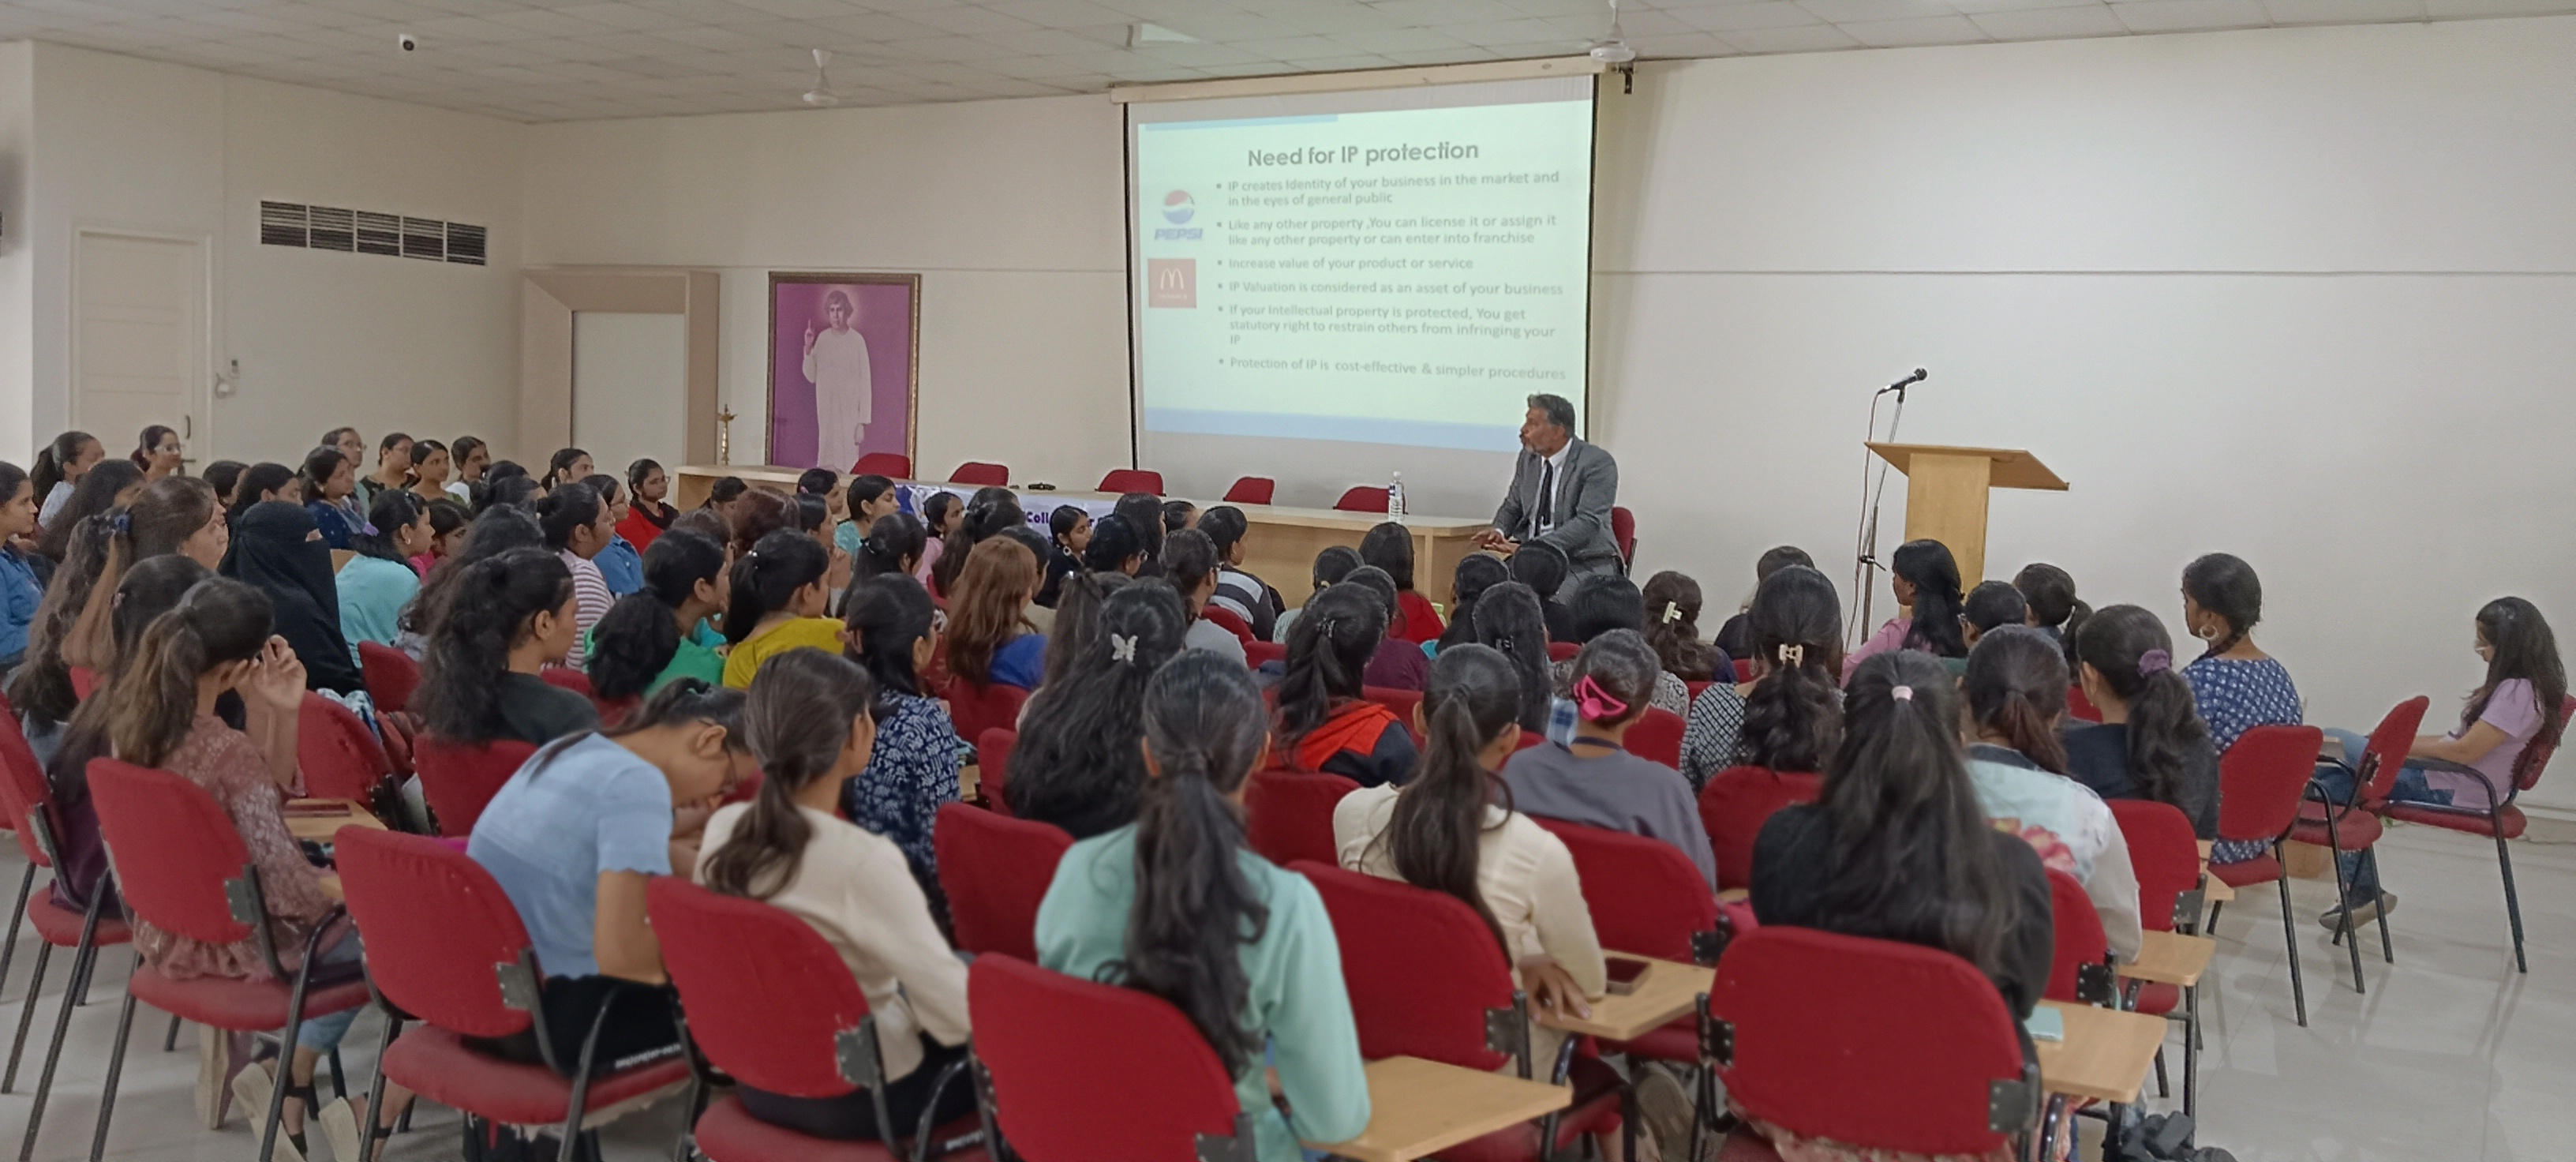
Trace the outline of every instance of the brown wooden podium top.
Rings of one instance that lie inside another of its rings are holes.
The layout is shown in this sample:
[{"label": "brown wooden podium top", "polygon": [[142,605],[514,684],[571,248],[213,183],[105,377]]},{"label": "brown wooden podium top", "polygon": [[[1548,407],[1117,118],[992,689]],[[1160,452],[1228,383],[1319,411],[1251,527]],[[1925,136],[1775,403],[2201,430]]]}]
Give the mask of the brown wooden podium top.
[{"label": "brown wooden podium top", "polygon": [[1923,455],[1983,457],[1992,461],[1990,486],[2000,488],[2064,491],[2070,486],[2027,450],[1868,442],[1866,446],[1902,473],[1910,474],[1912,457]]}]

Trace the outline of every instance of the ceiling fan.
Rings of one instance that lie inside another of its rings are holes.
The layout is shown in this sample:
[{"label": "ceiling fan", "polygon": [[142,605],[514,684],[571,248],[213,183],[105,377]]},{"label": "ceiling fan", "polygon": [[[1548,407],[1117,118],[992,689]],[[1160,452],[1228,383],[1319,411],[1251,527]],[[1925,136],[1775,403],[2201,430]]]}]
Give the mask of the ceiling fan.
[{"label": "ceiling fan", "polygon": [[832,56],[831,51],[816,47],[812,52],[815,65],[815,87],[802,95],[802,101],[809,106],[819,108],[832,108],[840,104],[840,97],[833,91],[826,71]]},{"label": "ceiling fan", "polygon": [[1620,31],[1618,0],[1608,0],[1611,17],[1610,27],[1606,36],[1590,43],[1589,54],[1594,60],[1611,65],[1623,65],[1635,61],[1637,54],[1633,47],[1625,42]]}]

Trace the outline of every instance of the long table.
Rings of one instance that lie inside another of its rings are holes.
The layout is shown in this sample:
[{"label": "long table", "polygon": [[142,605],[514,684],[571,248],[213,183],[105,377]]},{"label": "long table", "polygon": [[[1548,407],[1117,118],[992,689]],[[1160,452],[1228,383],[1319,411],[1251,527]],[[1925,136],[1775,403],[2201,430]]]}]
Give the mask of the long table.
[{"label": "long table", "polygon": [[[1335,545],[1356,548],[1368,530],[1386,519],[1381,514],[1237,503],[1248,522],[1243,568],[1277,588],[1291,606],[1302,604],[1312,592],[1310,577],[1315,555]],[[1471,538],[1491,525],[1490,519],[1409,515],[1405,522],[1414,542],[1416,588],[1437,600],[1445,600],[1448,582],[1460,560],[1476,551]],[[773,466],[688,465],[674,469],[673,503],[685,510],[702,504],[716,480],[732,475],[754,486],[792,492],[802,469]],[[1044,490],[1013,486],[1032,522],[1043,526],[1055,507],[1072,503],[1097,516],[1108,512],[1119,496],[1090,491]],[[970,496],[976,486],[932,481],[898,481],[906,512],[915,510],[934,491]],[[1223,501],[1183,497],[1204,508]]]}]

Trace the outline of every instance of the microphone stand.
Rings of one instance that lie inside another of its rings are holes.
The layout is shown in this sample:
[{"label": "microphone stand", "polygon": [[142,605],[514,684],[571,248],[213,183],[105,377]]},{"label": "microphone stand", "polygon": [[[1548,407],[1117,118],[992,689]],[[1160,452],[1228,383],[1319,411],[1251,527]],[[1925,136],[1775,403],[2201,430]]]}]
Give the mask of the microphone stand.
[{"label": "microphone stand", "polygon": [[1876,556],[1884,488],[1890,466],[1865,446],[1877,440],[1876,416],[1880,399],[1893,392],[1896,397],[1886,441],[1895,441],[1910,386],[1929,378],[1925,369],[1918,368],[1911,374],[1872,395],[1868,432],[1863,453],[1864,461],[1862,511],[1858,526],[1854,587],[1860,604],[1861,617],[1846,628],[1847,649],[1854,648],[1875,631],[1872,623],[1876,575],[1882,564]]}]

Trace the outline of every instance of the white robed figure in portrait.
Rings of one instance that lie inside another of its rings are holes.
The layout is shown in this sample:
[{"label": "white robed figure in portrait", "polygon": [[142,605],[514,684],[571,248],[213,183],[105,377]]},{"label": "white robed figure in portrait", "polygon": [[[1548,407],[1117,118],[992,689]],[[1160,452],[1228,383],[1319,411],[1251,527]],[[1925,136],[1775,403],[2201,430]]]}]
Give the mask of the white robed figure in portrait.
[{"label": "white robed figure in portrait", "polygon": [[819,332],[810,321],[805,331],[803,373],[814,388],[818,438],[816,465],[846,472],[856,463],[872,413],[872,382],[869,351],[865,337],[854,328],[858,316],[854,297],[844,288],[835,288],[826,297],[825,312],[830,327]]}]

